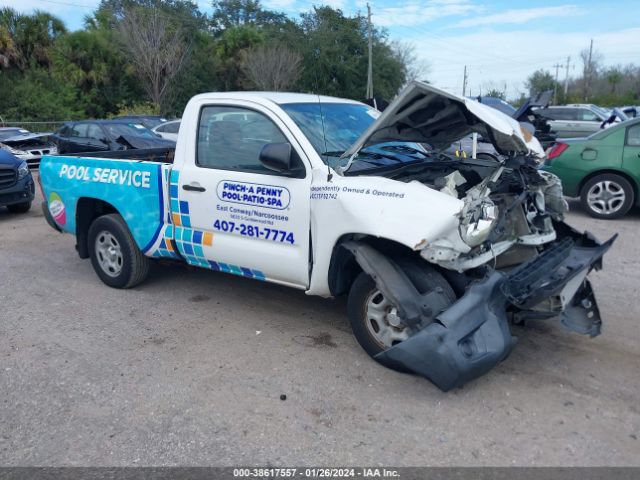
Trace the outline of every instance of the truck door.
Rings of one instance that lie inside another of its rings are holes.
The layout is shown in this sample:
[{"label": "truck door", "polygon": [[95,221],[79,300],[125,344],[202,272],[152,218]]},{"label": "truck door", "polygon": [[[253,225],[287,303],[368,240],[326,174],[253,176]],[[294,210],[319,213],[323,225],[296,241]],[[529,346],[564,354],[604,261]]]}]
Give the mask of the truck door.
[{"label": "truck door", "polygon": [[[265,279],[301,288],[308,287],[309,273],[310,187],[311,177],[308,159],[285,124],[272,111],[252,102],[233,101],[233,104],[205,104],[201,106],[197,125],[191,122],[188,135],[196,134],[186,145],[184,163],[179,171],[174,168],[170,183],[171,210],[177,247],[189,263],[254,278]],[[262,165],[259,158],[262,148],[269,143],[291,143],[293,159],[302,167],[299,173],[294,177],[271,170]]]}]

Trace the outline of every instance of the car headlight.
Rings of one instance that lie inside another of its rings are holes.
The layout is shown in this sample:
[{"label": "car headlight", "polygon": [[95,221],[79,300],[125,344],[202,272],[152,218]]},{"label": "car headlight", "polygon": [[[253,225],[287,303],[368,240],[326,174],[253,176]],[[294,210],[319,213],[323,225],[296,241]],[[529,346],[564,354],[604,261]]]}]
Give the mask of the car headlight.
[{"label": "car headlight", "polygon": [[460,226],[460,234],[463,241],[472,248],[479,245],[487,239],[495,224],[498,216],[498,207],[487,199],[470,212]]},{"label": "car headlight", "polygon": [[29,174],[29,170],[28,165],[26,161],[24,161],[19,165],[18,170],[18,178],[19,180],[25,177]]}]

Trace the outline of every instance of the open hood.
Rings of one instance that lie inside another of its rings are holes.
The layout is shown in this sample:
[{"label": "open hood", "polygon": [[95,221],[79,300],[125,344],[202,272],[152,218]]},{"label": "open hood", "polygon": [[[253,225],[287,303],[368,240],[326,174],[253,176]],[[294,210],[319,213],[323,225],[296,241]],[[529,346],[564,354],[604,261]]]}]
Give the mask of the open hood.
[{"label": "open hood", "polygon": [[415,81],[406,87],[375,121],[341,157],[348,157],[370,145],[392,141],[426,143],[437,150],[444,150],[457,141],[475,131],[491,142],[499,153],[506,154],[510,152],[527,153],[529,149],[519,123],[514,119],[490,107],[473,100],[447,92],[421,82]]},{"label": "open hood", "polygon": [[13,144],[31,140],[42,139],[47,140],[52,134],[51,132],[41,133],[34,133],[28,132],[30,133],[19,134],[15,136],[4,139],[2,143],[9,145],[13,145]]},{"label": "open hood", "polygon": [[140,137],[128,135],[121,135],[115,140],[120,144],[128,147],[134,149],[163,148],[161,147],[175,147],[175,142],[168,140],[163,139],[159,137],[155,138]]}]

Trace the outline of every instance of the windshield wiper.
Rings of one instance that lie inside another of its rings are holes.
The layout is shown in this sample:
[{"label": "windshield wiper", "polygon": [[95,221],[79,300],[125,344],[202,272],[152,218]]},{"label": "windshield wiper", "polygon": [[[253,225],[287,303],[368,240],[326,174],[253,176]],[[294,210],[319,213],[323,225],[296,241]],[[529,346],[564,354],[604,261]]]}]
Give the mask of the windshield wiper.
[{"label": "windshield wiper", "polygon": [[345,151],[326,151],[328,152],[323,152],[319,155],[326,156],[337,157],[341,156],[344,152]]}]

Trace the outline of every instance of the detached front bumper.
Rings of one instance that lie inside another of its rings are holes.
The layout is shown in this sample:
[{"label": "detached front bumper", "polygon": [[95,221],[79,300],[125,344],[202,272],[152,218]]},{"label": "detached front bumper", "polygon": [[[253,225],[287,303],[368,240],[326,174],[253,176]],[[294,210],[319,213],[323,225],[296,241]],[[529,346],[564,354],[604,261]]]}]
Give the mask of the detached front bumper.
[{"label": "detached front bumper", "polygon": [[510,332],[508,312],[539,318],[560,315],[563,324],[574,331],[595,336],[600,333],[601,319],[594,295],[586,276],[593,268],[601,269],[602,257],[615,241],[616,235],[602,245],[589,234],[581,234],[564,224],[557,224],[558,236],[561,240],[530,261],[519,266],[507,273],[492,271],[483,280],[472,285],[456,303],[436,317],[435,321],[408,339],[377,355],[376,359],[387,366],[407,369],[426,377],[443,391],[448,391],[482,375],[508,356],[516,341]]}]

